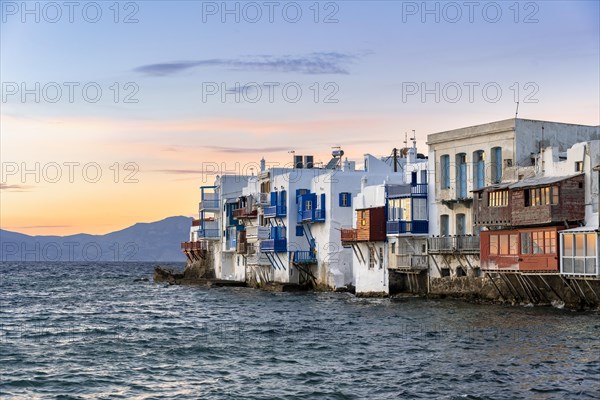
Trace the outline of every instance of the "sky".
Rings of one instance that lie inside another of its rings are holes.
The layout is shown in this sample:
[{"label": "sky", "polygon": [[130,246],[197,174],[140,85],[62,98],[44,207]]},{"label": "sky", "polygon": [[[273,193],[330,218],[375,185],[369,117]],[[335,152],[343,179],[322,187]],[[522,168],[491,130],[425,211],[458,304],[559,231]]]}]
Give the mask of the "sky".
[{"label": "sky", "polygon": [[0,228],[33,235],[102,234],[142,222],[197,213],[199,186],[212,184],[217,173],[255,173],[262,157],[272,166],[290,164],[292,154],[313,154],[316,161],[328,162],[333,146],[341,146],[349,158],[360,162],[363,154],[389,155],[394,147],[401,147],[414,130],[420,152],[426,152],[426,136],[431,133],[515,117],[518,104],[518,117],[593,125],[600,124],[600,1],[413,2],[409,1],[121,1],[28,2],[0,0],[0,74],[3,95],[0,104]]}]

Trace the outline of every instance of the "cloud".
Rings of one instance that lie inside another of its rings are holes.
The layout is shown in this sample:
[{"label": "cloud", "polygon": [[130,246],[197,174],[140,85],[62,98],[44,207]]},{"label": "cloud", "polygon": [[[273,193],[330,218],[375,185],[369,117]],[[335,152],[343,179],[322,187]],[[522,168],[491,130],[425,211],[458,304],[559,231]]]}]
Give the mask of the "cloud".
[{"label": "cloud", "polygon": [[33,187],[33,186],[28,185],[24,185],[12,184],[11,185],[3,183],[0,183],[0,190],[4,190],[12,192],[30,192]]},{"label": "cloud", "polygon": [[276,147],[254,148],[246,148],[248,147],[241,148],[222,146],[203,146],[204,148],[215,151],[224,153],[247,154],[252,154],[271,153],[288,151],[292,148],[288,146],[286,147]]},{"label": "cloud", "polygon": [[350,74],[346,66],[357,59],[356,55],[334,52],[316,52],[301,56],[294,56],[288,55],[280,56],[268,55],[250,56],[244,59],[210,59],[168,62],[144,65],[133,69],[136,72],[151,76],[167,76],[198,67],[221,67],[238,71],[253,71],[282,72],[286,73],[291,72],[310,75],[319,74]]}]

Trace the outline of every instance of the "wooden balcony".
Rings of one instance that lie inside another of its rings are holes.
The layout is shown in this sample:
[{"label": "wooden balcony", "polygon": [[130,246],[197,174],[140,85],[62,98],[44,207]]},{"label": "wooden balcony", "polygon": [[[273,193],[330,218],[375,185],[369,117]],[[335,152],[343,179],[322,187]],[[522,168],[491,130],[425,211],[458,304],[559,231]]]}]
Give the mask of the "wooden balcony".
[{"label": "wooden balcony", "polygon": [[249,219],[256,218],[258,214],[258,212],[256,209],[240,208],[238,209],[233,210],[233,218],[238,219]]},{"label": "wooden balcony", "polygon": [[390,269],[407,270],[427,270],[429,265],[428,255],[422,255],[404,254],[402,255],[396,255],[395,265],[390,267]]},{"label": "wooden balcony", "polygon": [[341,241],[343,246],[349,246],[358,241],[357,238],[357,229],[349,228],[342,228],[341,231]]},{"label": "wooden balcony", "polygon": [[181,243],[181,250],[185,252],[194,251],[208,251],[208,243],[205,241],[197,241],[195,242],[185,242]]}]

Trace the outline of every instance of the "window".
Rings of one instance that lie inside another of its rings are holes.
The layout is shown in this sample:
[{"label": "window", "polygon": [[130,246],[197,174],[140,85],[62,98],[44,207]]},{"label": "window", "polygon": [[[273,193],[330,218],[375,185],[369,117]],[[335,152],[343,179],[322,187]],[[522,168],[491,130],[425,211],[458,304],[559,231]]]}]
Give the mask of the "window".
[{"label": "window", "polygon": [[499,251],[498,242],[498,236],[496,235],[490,235],[490,242],[489,251],[490,255],[497,255],[499,254],[498,249]]},{"label": "window", "polygon": [[502,255],[508,255],[509,253],[509,240],[508,235],[499,235],[499,254]]},{"label": "window", "polygon": [[361,226],[366,226],[366,212],[367,211],[363,210],[360,212],[361,218]]},{"label": "window", "polygon": [[537,231],[533,232],[532,231],[533,245],[533,254],[543,254],[544,242],[544,232]]},{"label": "window", "polygon": [[312,210],[313,208],[313,204],[312,200],[307,200],[305,203],[305,210]]},{"label": "window", "polygon": [[373,247],[369,247],[369,264],[368,268],[370,269],[374,269],[375,261],[375,252]]},{"label": "window", "polygon": [[509,191],[507,190],[500,190],[498,191],[493,191],[488,193],[488,206],[491,207],[504,207],[508,206]]},{"label": "window", "polygon": [[556,205],[558,204],[559,198],[559,190],[558,186],[554,186],[550,187],[546,187],[526,189],[524,194],[525,206]]},{"label": "window", "polygon": [[428,219],[427,212],[427,199],[418,198],[414,198],[413,200],[412,198],[413,204],[413,213],[412,220],[426,220]]},{"label": "window", "polygon": [[466,215],[461,213],[456,215],[456,235],[466,235]]},{"label": "window", "polygon": [[555,231],[547,231],[546,234],[547,241],[546,242],[546,253],[550,254],[554,254],[557,252],[556,248],[556,244],[557,240],[556,233]]},{"label": "window", "polygon": [[383,249],[381,246],[379,249],[379,269],[382,269],[383,267],[383,260],[384,262],[383,255]]},{"label": "window", "polygon": [[345,192],[343,192],[339,194],[339,206],[342,207],[351,207],[351,193]]},{"label": "window", "polygon": [[530,232],[525,232],[527,233],[521,233],[521,254],[532,254],[532,237]]},{"label": "window", "polygon": [[394,254],[395,254],[395,250],[396,244],[395,242],[393,243],[391,243],[391,253]]},{"label": "window", "polygon": [[400,209],[401,213],[400,220],[409,221],[411,221],[411,199],[409,198],[402,198],[400,202]]},{"label": "window", "polygon": [[473,173],[474,189],[481,188],[485,186],[485,155],[483,150],[480,150],[473,152]]},{"label": "window", "polygon": [[440,218],[440,235],[443,236],[449,236],[449,215],[441,215]]},{"label": "window", "polygon": [[467,198],[467,174],[466,153],[460,153],[456,155],[456,165],[457,197],[461,199]]},{"label": "window", "polygon": [[440,162],[441,184],[441,188],[444,189],[449,189],[450,187],[450,160],[449,155],[442,155],[440,158]]},{"label": "window", "polygon": [[491,149],[491,177],[492,183],[500,183],[502,179],[502,147],[495,147]]},{"label": "window", "polygon": [[575,162],[575,172],[583,172],[583,163],[582,161],[579,161]]},{"label": "window", "polygon": [[511,234],[509,237],[509,254],[512,255],[518,255],[518,235],[516,234]]},{"label": "window", "polygon": [[597,243],[598,237],[596,232],[582,232],[580,233],[567,233],[562,235],[563,240],[561,272],[571,274],[596,275],[598,272],[596,264],[597,250]]}]

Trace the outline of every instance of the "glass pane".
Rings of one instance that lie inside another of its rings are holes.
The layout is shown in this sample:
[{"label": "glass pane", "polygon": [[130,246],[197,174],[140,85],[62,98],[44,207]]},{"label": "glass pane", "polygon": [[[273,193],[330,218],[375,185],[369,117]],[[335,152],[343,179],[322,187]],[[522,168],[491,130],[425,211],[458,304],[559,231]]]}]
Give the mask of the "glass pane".
[{"label": "glass pane", "polygon": [[563,237],[563,255],[566,257],[572,257],[573,255],[573,234],[564,234]]},{"label": "glass pane", "polygon": [[552,204],[553,204],[557,205],[559,200],[559,190],[558,186],[554,186],[553,188],[552,186],[552,196],[553,196],[552,200]]},{"label": "glass pane", "polygon": [[587,233],[586,236],[586,256],[596,256],[596,234],[594,233]]},{"label": "glass pane", "polygon": [[595,276],[596,268],[595,261],[595,257],[587,257],[585,260],[585,273],[588,274],[594,274]]},{"label": "glass pane", "polygon": [[509,251],[511,255],[517,255],[518,253],[518,235],[510,235],[510,247]]},{"label": "glass pane", "polygon": [[493,255],[497,255],[498,253],[498,236],[496,235],[490,235],[490,254]]},{"label": "glass pane", "polygon": [[571,258],[563,258],[563,272],[566,273],[573,273],[573,259]]},{"label": "glass pane", "polygon": [[542,254],[543,252],[543,244],[544,246],[543,239],[543,232],[533,232],[533,253],[536,254]]},{"label": "glass pane", "polygon": [[509,244],[508,235],[500,235],[499,239],[500,241],[500,254],[503,255],[507,255],[509,254],[509,250],[508,248]]},{"label": "glass pane", "polygon": [[576,273],[580,274],[584,273],[584,260],[583,258],[577,259],[578,258],[574,259],[574,273]]},{"label": "glass pane", "polygon": [[584,241],[585,235],[583,234],[575,234],[575,256],[583,256],[585,255],[584,250]]},{"label": "glass pane", "polygon": [[545,241],[545,253],[547,254],[551,254],[554,252],[553,249],[554,246],[553,245],[552,232],[548,231],[546,231],[545,233],[544,231]]},{"label": "glass pane", "polygon": [[522,233],[521,236],[521,253],[524,254],[531,254],[531,234],[529,233]]}]

